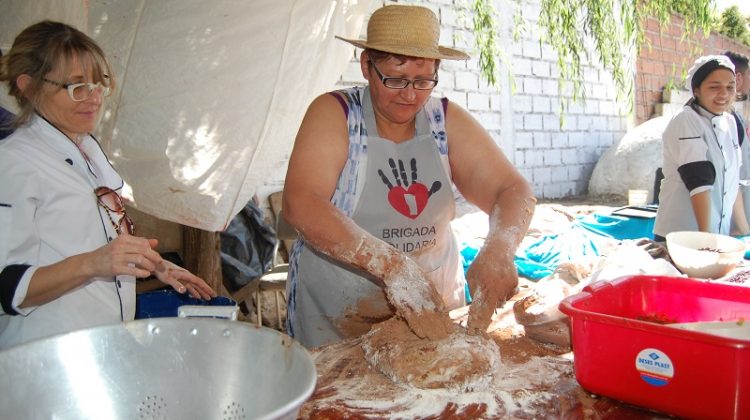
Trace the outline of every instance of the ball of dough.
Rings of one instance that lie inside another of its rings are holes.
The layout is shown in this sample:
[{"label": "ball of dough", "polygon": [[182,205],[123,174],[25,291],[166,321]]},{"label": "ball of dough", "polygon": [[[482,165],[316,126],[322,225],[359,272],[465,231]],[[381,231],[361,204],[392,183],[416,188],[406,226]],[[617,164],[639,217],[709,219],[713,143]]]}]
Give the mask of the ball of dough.
[{"label": "ball of dough", "polygon": [[458,327],[446,338],[434,341],[417,337],[403,320],[395,317],[372,327],[369,333],[365,335],[362,346],[367,360],[372,366],[395,382],[425,389],[445,388],[460,391],[471,391],[486,388],[492,380],[492,375],[502,366],[498,346],[492,339],[480,336],[468,335],[465,329]]}]

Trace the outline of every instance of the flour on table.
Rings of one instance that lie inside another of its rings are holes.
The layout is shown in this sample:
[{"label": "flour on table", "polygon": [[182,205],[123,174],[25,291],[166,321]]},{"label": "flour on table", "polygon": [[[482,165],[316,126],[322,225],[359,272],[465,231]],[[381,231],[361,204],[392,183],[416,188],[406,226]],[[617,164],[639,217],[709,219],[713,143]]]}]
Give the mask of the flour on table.
[{"label": "flour on table", "polygon": [[447,338],[436,340],[420,339],[412,332],[404,321],[394,317],[373,327],[371,331],[363,337],[363,348],[366,360],[375,368],[395,382],[425,389],[443,388],[458,391],[471,391],[486,388],[492,380],[493,373],[501,371],[501,363],[499,349],[496,343],[490,338],[468,335],[463,328],[457,327]]},{"label": "flour on table", "polygon": [[362,353],[363,337],[349,340],[314,351],[313,356],[321,381],[311,399],[303,408],[301,418],[314,418],[321,415],[328,419],[347,418],[353,415],[359,418],[428,418],[445,419],[478,418],[488,419],[515,418],[542,418],[559,409],[559,397],[552,391],[561,378],[572,375],[572,362],[551,356],[534,357],[523,364],[501,364],[498,370],[491,372],[490,379],[485,387],[463,392],[448,388],[425,389],[395,382],[368,366]]}]

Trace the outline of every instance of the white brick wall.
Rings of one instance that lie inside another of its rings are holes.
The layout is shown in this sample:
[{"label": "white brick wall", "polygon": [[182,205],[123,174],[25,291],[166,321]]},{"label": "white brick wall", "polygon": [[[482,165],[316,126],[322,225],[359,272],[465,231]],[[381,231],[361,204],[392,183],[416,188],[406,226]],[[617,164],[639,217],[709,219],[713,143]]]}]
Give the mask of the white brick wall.
[{"label": "white brick wall", "polygon": [[564,166],[557,165],[552,167],[551,172],[552,179],[560,180],[564,180],[569,179],[569,171],[568,167]]},{"label": "white brick wall", "polygon": [[496,94],[491,94],[490,97],[490,108],[491,110],[500,112],[502,108],[502,98],[500,95]]},{"label": "white brick wall", "polygon": [[574,165],[578,163],[578,153],[573,149],[561,149],[562,153],[561,159],[562,159],[561,163],[569,168],[572,167],[569,165]]},{"label": "white brick wall", "polygon": [[533,107],[533,111],[537,113],[550,113],[552,109],[551,106],[551,102],[549,97],[541,96],[532,96]]},{"label": "white brick wall", "polygon": [[550,63],[543,61],[534,61],[532,65],[533,75],[537,77],[544,78],[550,78]]},{"label": "white brick wall", "polygon": [[557,97],[559,94],[559,84],[557,80],[553,79],[547,79],[543,81],[543,91],[544,95]]},{"label": "white brick wall", "polygon": [[540,183],[547,184],[552,181],[552,170],[548,167],[541,167],[533,169],[533,174],[535,181]]},{"label": "white brick wall", "polygon": [[511,63],[514,73],[518,75],[531,76],[533,71],[532,69],[533,61],[524,59],[520,59]]},{"label": "white brick wall", "polygon": [[533,103],[534,97],[522,94],[519,94],[513,97],[513,107],[515,112],[520,112],[524,113],[533,111]]},{"label": "white brick wall", "polygon": [[468,92],[468,106],[470,111],[490,111],[490,95],[486,93],[478,93]]},{"label": "white brick wall", "polygon": [[524,57],[528,58],[537,59],[541,59],[542,55],[541,54],[541,49],[539,41],[522,41],[522,53]]},{"label": "white brick wall", "polygon": [[569,146],[580,150],[584,149],[586,145],[586,139],[584,133],[580,131],[570,132],[568,136],[569,142]]},{"label": "white brick wall", "polygon": [[528,149],[532,149],[534,146],[534,140],[533,133],[529,132],[521,132],[516,135],[516,148],[523,150]]},{"label": "white brick wall", "polygon": [[[545,154],[544,161],[546,166],[553,168],[560,168],[562,164],[562,158],[561,160],[562,155],[560,149],[548,149],[543,153]],[[566,175],[568,170],[565,170]]]},{"label": "white brick wall", "polygon": [[499,113],[492,113],[486,112],[473,115],[476,117],[486,130],[492,131],[493,130],[501,130],[501,117]]},{"label": "white brick wall", "polygon": [[550,133],[546,132],[540,132],[538,131],[533,133],[534,148],[543,149],[551,149],[551,137]]},{"label": "white brick wall", "polygon": [[574,164],[568,164],[568,162],[563,162],[569,165],[568,166],[568,176],[572,179],[580,179],[582,176],[584,172],[583,170],[583,166]]},{"label": "white brick wall", "polygon": [[550,113],[546,113],[543,118],[543,124],[544,130],[549,132],[556,131],[560,130],[561,124],[561,119],[557,115]]},{"label": "white brick wall", "polygon": [[[563,120],[563,126],[561,131],[570,134],[574,134],[583,131],[580,124],[580,118],[587,118],[587,116],[580,114],[577,115],[569,113],[566,113]],[[580,147],[584,144],[579,144]]]},{"label": "white brick wall", "polygon": [[561,132],[553,132],[551,135],[551,141],[554,146],[558,148],[567,148],[569,145],[568,134],[565,132],[559,131]]},{"label": "white brick wall", "polygon": [[[516,43],[510,37],[510,28],[500,28],[505,37],[499,40],[509,61],[511,78],[504,91],[490,86],[479,76],[477,54],[473,49],[473,35],[470,30],[471,20],[468,10],[459,10],[463,3],[452,0],[400,0],[400,4],[419,4],[429,7],[438,15],[441,22],[441,44],[463,49],[475,57],[467,62],[444,60],[441,65],[440,82],[434,95],[449,97],[451,101],[466,109],[485,127],[496,142],[505,146],[504,151],[533,187],[536,195],[543,198],[555,198],[586,192],[588,180],[599,157],[604,151],[622,137],[627,126],[628,117],[620,114],[628,110],[626,104],[618,103],[612,77],[595,63],[587,62],[583,71],[585,93],[588,100],[583,103],[568,103],[561,128],[560,121],[561,98],[573,98],[570,84],[565,85],[561,95],[556,52],[547,44],[540,44],[539,37],[542,33],[536,23],[540,12],[539,0],[521,0],[522,15],[527,19],[527,30]],[[363,83],[357,59],[353,58],[349,68],[342,76],[337,88]],[[514,12],[508,0],[494,0],[498,13],[507,18],[500,22],[513,22],[507,17]],[[383,3],[375,2],[373,10]],[[508,102],[511,109],[504,109]]]},{"label": "white brick wall", "polygon": [[527,114],[523,116],[524,121],[523,128],[524,130],[533,131],[537,130],[541,131],[543,128],[543,123],[542,116],[538,114]]},{"label": "white brick wall", "polygon": [[526,150],[525,157],[525,163],[533,170],[539,169],[541,168],[545,168],[544,163],[544,151],[534,149]]},{"label": "white brick wall", "polygon": [[523,93],[533,95],[542,95],[542,80],[532,76],[529,77],[525,77],[521,80],[523,80]]}]

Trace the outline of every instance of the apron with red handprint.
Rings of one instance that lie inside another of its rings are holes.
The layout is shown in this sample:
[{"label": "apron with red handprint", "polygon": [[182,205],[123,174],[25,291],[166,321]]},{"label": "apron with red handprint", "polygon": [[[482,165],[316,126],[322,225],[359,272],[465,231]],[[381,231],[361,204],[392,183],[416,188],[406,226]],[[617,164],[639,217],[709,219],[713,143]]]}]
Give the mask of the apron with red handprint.
[{"label": "apron with red handprint", "polygon": [[[415,137],[400,144],[378,137],[369,91],[365,90],[362,102],[365,126],[371,128],[366,139],[366,164],[360,165],[358,177],[365,177],[351,217],[361,228],[406,253],[420,265],[443,299],[448,310],[465,305],[464,290],[465,282],[457,244],[449,223],[455,215],[455,202],[450,182],[424,112],[417,113]],[[288,323],[291,334],[307,347],[314,347],[365,333],[372,324],[386,319],[392,315],[383,290],[368,278],[368,274],[339,263],[304,245],[300,251],[292,295],[294,309]]]}]

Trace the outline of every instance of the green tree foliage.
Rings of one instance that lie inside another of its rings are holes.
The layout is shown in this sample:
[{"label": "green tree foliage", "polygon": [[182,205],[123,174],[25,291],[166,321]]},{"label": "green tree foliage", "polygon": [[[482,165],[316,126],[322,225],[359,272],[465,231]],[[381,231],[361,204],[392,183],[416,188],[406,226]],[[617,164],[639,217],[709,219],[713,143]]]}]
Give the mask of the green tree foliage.
[{"label": "green tree foliage", "polygon": [[750,17],[744,17],[737,6],[731,6],[724,11],[721,16],[718,28],[719,32],[731,38],[738,40],[746,45],[750,46]]},{"label": "green tree foliage", "polygon": [[475,36],[475,41],[479,49],[479,65],[483,75],[490,85],[496,85],[497,81],[498,68],[496,64],[501,52],[496,43],[497,37],[497,30],[495,22],[495,17],[496,13],[492,1],[476,0],[472,3],[473,19],[473,29]]},{"label": "green tree foliage", "polygon": [[[541,11],[538,23],[544,35],[542,41],[552,46],[558,54],[558,64],[563,82],[569,82],[572,86],[572,98],[574,102],[585,97],[583,86],[583,64],[597,59],[612,75],[620,97],[626,97],[632,104],[632,81],[624,54],[629,52],[634,58],[645,41],[644,26],[646,16],[654,16],[664,28],[670,20],[672,13],[678,11],[684,16],[686,29],[684,36],[688,37],[700,30],[708,35],[712,22],[713,0],[541,0]],[[497,67],[493,64],[489,67],[487,59],[481,59],[483,53],[489,54],[496,45],[488,43],[487,37],[476,36],[476,44],[480,52],[480,69],[484,78],[491,83],[497,79]],[[497,33],[496,20],[483,18],[479,20],[475,17],[474,32]],[[473,10],[491,10],[492,0],[473,0]],[[564,99],[562,107],[568,106]],[[561,82],[561,89],[566,88]]]}]

